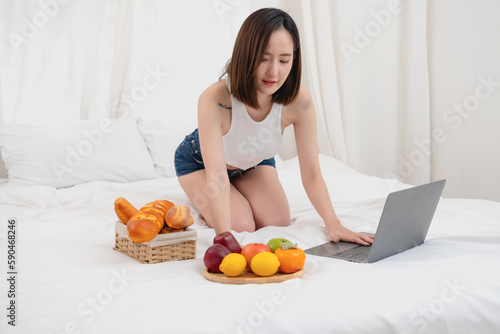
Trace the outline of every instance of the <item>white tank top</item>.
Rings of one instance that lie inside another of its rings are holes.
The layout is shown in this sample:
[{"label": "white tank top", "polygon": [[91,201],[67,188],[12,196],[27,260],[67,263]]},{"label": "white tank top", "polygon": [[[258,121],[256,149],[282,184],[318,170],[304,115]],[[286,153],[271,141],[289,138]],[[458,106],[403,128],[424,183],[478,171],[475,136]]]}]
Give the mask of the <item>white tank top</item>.
[{"label": "white tank top", "polygon": [[[259,122],[254,121],[247,112],[245,105],[231,94],[232,110],[232,115],[230,129],[223,137],[223,142],[226,164],[245,170],[254,166],[266,159],[274,157],[279,151],[282,139],[281,126],[281,117],[283,104],[274,103],[268,115],[263,121]],[[230,93],[229,77],[226,79]]]}]

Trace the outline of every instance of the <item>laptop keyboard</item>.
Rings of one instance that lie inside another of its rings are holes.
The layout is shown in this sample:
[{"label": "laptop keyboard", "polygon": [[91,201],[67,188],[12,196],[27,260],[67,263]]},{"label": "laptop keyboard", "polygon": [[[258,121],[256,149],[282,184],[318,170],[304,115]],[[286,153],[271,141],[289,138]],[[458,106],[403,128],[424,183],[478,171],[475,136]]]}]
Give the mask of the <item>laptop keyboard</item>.
[{"label": "laptop keyboard", "polygon": [[349,261],[358,262],[365,262],[367,261],[371,246],[360,246],[352,248],[340,252],[334,255],[340,257],[341,257]]}]

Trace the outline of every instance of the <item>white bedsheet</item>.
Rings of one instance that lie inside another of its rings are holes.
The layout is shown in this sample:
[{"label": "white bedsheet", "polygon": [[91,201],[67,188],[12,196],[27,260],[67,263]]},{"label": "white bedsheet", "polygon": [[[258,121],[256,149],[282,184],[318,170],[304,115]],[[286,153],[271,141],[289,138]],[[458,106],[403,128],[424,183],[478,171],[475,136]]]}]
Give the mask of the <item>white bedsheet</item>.
[{"label": "white bedsheet", "polygon": [[[190,204],[174,177],[126,184],[96,182],[58,190],[46,187],[0,187],[0,201],[2,269],[6,275],[6,224],[10,217],[18,221],[17,247],[18,273],[16,327],[7,325],[8,317],[1,315],[0,333],[293,333],[498,333],[500,329],[500,203],[480,200],[441,199],[426,241],[422,246],[373,264],[358,264],[327,258],[307,256],[304,277],[277,284],[253,285],[226,285],[210,282],[203,277],[203,255],[215,235],[194,210],[195,228],[198,234],[196,259],[150,265],[143,264],[113,250],[115,216],[112,204],[117,197],[125,197],[136,206],[161,198],[180,204]],[[400,182],[363,175],[332,158],[321,156],[322,169],[337,213],[344,225],[356,231],[375,232],[387,193],[408,187]],[[308,200],[301,185],[297,160],[284,161],[279,171],[291,207],[292,223],[290,227],[268,227],[253,233],[235,233],[240,243],[265,242],[274,237],[284,237],[298,243],[304,249],[326,242],[324,225]],[[5,278],[0,283],[2,314],[6,314],[8,284]]]}]

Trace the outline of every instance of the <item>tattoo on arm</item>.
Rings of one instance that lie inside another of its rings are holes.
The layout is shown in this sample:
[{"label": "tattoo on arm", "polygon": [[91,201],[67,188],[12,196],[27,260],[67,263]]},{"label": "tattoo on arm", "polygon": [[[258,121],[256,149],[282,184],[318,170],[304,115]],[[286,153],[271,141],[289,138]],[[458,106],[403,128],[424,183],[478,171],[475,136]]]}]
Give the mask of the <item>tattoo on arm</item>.
[{"label": "tattoo on arm", "polygon": [[231,110],[232,108],[226,105],[221,103],[222,102],[218,102],[218,106],[222,107],[223,108]]}]

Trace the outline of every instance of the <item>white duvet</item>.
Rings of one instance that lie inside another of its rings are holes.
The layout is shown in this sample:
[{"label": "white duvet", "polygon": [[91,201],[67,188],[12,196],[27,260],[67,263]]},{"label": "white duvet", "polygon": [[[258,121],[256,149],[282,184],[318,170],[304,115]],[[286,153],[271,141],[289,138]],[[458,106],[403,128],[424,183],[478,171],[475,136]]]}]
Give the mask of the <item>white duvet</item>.
[{"label": "white duvet", "polygon": [[[113,250],[115,216],[112,204],[117,197],[125,197],[137,207],[156,199],[167,199],[177,204],[190,204],[174,177],[129,183],[94,182],[58,190],[47,187],[0,187],[0,226],[3,278],[7,273],[7,221],[13,217],[17,223],[17,244],[16,327],[8,324],[9,283],[5,278],[0,281],[0,299],[2,307],[0,333],[309,333],[500,333],[500,203],[478,200],[441,199],[425,243],[417,248],[372,264],[357,264],[329,258],[307,256],[304,275],[300,278],[281,283],[258,285],[227,285],[211,282],[204,278],[203,254],[215,236],[195,211],[195,227],[198,235],[196,259],[156,264],[144,264]],[[321,156],[321,166],[336,211],[343,224],[353,230],[374,233],[388,193],[408,187],[400,182],[363,175],[332,158]],[[290,227],[268,227],[253,233],[234,233],[240,243],[265,242],[274,237],[283,237],[296,242],[304,249],[326,242],[324,225],[310,203],[301,185],[297,159],[292,159],[279,166],[279,174],[290,203],[292,222]]]}]

